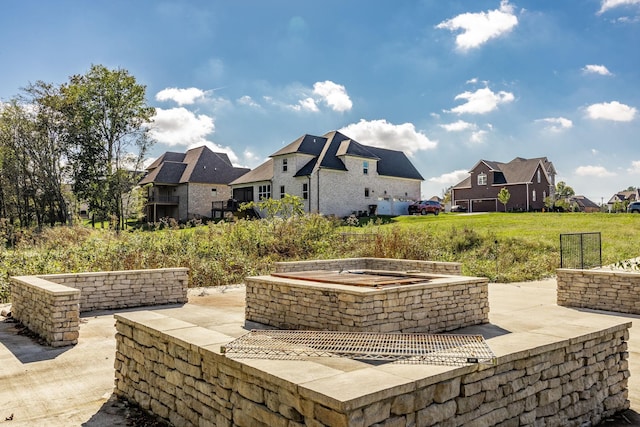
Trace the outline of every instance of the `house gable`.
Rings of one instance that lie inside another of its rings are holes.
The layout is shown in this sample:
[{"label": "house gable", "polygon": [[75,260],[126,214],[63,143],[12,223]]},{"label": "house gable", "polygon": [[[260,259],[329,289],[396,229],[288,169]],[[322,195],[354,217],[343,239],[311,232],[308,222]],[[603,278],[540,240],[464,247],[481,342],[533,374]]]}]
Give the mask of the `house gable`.
[{"label": "house gable", "polygon": [[234,167],[225,153],[212,152],[206,145],[189,150],[185,153],[166,152],[153,162],[147,169],[147,174],[137,183],[142,186],[152,184],[147,190],[147,199],[146,210],[148,220],[155,222],[162,217],[172,217],[181,220],[185,220],[197,217],[212,217],[212,203],[226,200],[231,197],[231,191],[230,182],[247,173],[251,169]]},{"label": "house gable", "polygon": [[420,198],[420,182],[424,179],[403,152],[364,145],[337,131],[332,131],[320,136],[305,134],[271,155],[269,160],[251,172],[231,182],[234,190],[242,188],[253,188],[254,200],[258,184],[268,179],[272,185],[272,197],[276,198],[284,193],[299,196],[304,200],[307,210],[339,215],[344,215],[343,210],[358,211],[365,210],[380,197],[400,197]]}]

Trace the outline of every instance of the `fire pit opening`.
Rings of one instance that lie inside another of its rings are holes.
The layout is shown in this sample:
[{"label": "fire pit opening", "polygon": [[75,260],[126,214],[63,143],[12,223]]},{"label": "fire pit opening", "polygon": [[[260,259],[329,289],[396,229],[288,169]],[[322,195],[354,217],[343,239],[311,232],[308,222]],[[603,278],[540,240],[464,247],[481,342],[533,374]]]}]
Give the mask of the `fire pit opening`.
[{"label": "fire pit opening", "polygon": [[304,280],[321,283],[328,283],[355,286],[361,286],[375,288],[379,288],[387,286],[398,286],[425,283],[429,282],[435,276],[417,272],[385,271],[360,269],[358,270],[342,270],[334,271],[316,270],[296,272],[278,273],[273,273],[272,276],[288,279],[295,279]]}]

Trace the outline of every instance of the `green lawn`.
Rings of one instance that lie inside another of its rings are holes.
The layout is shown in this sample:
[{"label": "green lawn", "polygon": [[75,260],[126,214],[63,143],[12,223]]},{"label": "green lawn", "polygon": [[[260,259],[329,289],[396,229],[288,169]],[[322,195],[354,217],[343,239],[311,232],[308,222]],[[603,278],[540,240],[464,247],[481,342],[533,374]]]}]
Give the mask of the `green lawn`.
[{"label": "green lawn", "polygon": [[407,216],[397,217],[393,223],[403,227],[410,227],[415,230],[428,229],[434,231],[441,231],[453,228],[470,228],[482,233],[494,233],[498,239],[517,238],[526,241],[541,241],[559,245],[559,235],[565,233],[600,232],[603,246],[603,262],[610,263],[640,255],[640,215],[636,214],[580,213],[488,213],[484,214],[442,214],[438,216]]},{"label": "green lawn", "polygon": [[[499,280],[525,280],[552,275],[560,262],[560,234],[586,232],[601,232],[602,252],[602,261],[604,265],[640,256],[640,215],[635,214],[579,213],[499,213],[465,214],[448,213],[435,216],[403,216],[395,218],[390,225],[375,227],[381,232],[390,227],[397,227],[403,231],[412,233],[417,239],[427,235],[433,244],[446,248],[439,253],[446,254],[449,245],[458,247],[450,256],[455,261],[462,262],[467,273],[487,275]],[[464,247],[465,242],[474,238],[478,239],[477,245]],[[517,263],[523,268],[507,264],[512,262]]]}]

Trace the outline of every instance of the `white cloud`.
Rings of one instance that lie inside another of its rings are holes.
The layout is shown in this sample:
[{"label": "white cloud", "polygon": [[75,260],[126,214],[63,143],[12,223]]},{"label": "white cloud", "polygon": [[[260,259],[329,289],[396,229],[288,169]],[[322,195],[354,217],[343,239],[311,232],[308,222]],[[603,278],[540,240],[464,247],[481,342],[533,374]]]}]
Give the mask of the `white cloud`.
[{"label": "white cloud", "polygon": [[350,124],[339,131],[363,144],[384,148],[402,151],[410,156],[418,151],[434,149],[437,145],[437,141],[432,141],[426,135],[421,132],[417,131],[412,123],[407,123],[396,125],[390,123],[383,119],[368,121],[362,119],[357,123]]},{"label": "white cloud", "polygon": [[470,138],[470,142],[478,144],[485,142],[485,137],[487,133],[487,131],[483,130],[479,130],[477,131],[472,133],[471,137]]},{"label": "white cloud", "polygon": [[535,122],[541,122],[549,124],[545,128],[550,131],[555,132],[559,132],[573,127],[573,122],[569,119],[562,117],[558,117],[554,118],[545,118],[536,120]]},{"label": "white cloud", "polygon": [[188,149],[204,145],[216,152],[222,152],[227,153],[232,164],[238,164],[239,158],[230,147],[221,146],[213,142],[209,141],[206,137],[214,132],[215,127],[213,118],[203,114],[197,115],[190,111],[182,107],[167,109],[156,108],[156,114],[149,125],[151,137],[160,143],[166,144],[170,146],[184,146]]},{"label": "white cloud", "polygon": [[352,106],[352,102],[349,97],[344,86],[327,80],[323,82],[316,82],[313,87],[313,93],[318,96],[330,107],[335,111],[342,112],[351,110]]},{"label": "white cloud", "polygon": [[605,76],[611,76],[612,74],[607,68],[607,67],[603,65],[599,65],[592,64],[588,65],[587,65],[582,69],[584,73],[591,74],[597,74]]},{"label": "white cloud", "polygon": [[628,122],[633,120],[637,112],[636,108],[615,101],[608,103],[601,103],[593,104],[587,107],[587,117],[591,119],[599,119],[623,122]]},{"label": "white cloud", "polygon": [[607,171],[603,166],[598,166],[586,165],[588,166],[582,166],[578,167],[575,171],[576,175],[581,176],[607,177],[611,176],[615,176],[615,173]]},{"label": "white cloud", "polygon": [[292,106],[292,108],[299,111],[301,110],[314,112],[318,112],[319,110],[315,100],[313,98],[309,97],[299,101],[298,105],[296,105]]},{"label": "white cloud", "polygon": [[631,162],[631,168],[630,166],[627,170],[628,173],[633,174],[640,174],[640,160],[636,160]]},{"label": "white cloud", "polygon": [[206,141],[205,137],[213,132],[215,128],[213,118],[203,114],[197,115],[182,107],[169,109],[156,108],[156,114],[153,119],[153,123],[149,126],[151,136],[157,141],[171,146],[180,145],[188,146],[194,144],[203,143]]},{"label": "white cloud", "polygon": [[442,22],[435,27],[439,29],[447,29],[451,31],[462,30],[462,33],[456,36],[456,45],[459,50],[466,50],[479,47],[490,39],[498,37],[509,32],[518,24],[518,20],[514,13],[514,7],[509,4],[508,0],[502,0],[499,9],[476,13],[467,13],[461,14],[453,18]]},{"label": "white cloud", "polygon": [[194,103],[198,100],[204,98],[206,94],[206,92],[200,89],[192,87],[192,88],[183,89],[175,88],[168,88],[164,89],[156,94],[155,99],[158,101],[168,101],[170,100],[176,102],[179,106],[185,105],[189,105]]},{"label": "white cloud", "polygon": [[439,125],[448,132],[458,132],[468,130],[472,130],[476,129],[477,125],[461,120],[452,123]]},{"label": "white cloud", "polygon": [[514,95],[510,92],[502,91],[495,93],[490,89],[486,87],[473,92],[465,91],[454,98],[455,100],[462,99],[468,101],[465,103],[452,109],[451,112],[459,114],[467,113],[472,114],[484,114],[492,111],[498,108],[498,105],[511,102],[515,99]]},{"label": "white cloud", "polygon": [[245,164],[252,165],[249,167],[255,167],[263,163],[266,159],[262,158],[253,152],[248,149],[245,149],[243,153],[243,157]]},{"label": "white cloud", "polygon": [[611,9],[622,6],[627,6],[631,5],[640,4],[640,0],[601,0],[601,7],[597,14],[601,14]]},{"label": "white cloud", "polygon": [[443,174],[437,177],[433,177],[428,179],[429,182],[431,182],[447,186],[449,186],[457,184],[469,176],[469,172],[466,170],[455,170],[455,171]]},{"label": "white cloud", "polygon": [[255,102],[251,96],[245,95],[238,99],[237,102],[242,105],[244,105],[255,108],[259,108],[261,106],[256,102]]}]

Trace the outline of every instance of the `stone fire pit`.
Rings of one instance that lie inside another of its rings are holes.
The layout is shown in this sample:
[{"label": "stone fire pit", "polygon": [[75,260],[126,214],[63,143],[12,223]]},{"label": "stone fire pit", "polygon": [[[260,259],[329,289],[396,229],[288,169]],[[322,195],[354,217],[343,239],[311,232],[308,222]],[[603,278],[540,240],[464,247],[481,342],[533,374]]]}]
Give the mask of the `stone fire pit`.
[{"label": "stone fire pit", "polygon": [[358,332],[369,332],[436,333],[488,322],[488,279],[440,273],[448,270],[456,273],[457,264],[369,258],[279,263],[272,275],[246,278],[246,320],[266,324],[277,328]]}]

